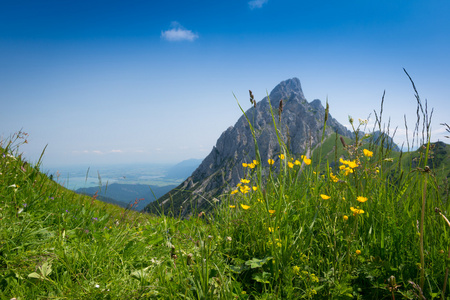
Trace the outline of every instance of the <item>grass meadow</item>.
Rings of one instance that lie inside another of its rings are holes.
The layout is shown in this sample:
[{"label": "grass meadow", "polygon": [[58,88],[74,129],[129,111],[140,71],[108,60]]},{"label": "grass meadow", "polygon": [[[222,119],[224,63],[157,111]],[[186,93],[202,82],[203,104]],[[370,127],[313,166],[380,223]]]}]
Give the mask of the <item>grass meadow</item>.
[{"label": "grass meadow", "polygon": [[[450,234],[447,167],[434,168],[430,162],[438,156],[433,150],[429,135],[429,118],[418,97],[418,113],[422,114],[413,135],[421,146],[417,151],[400,153],[391,150],[384,134],[375,140],[373,136],[361,134],[367,127],[367,121],[349,119],[355,133],[355,140],[345,139],[335,135],[323,139],[321,144],[303,155],[293,156],[279,137],[281,152],[268,160],[260,160],[258,151],[242,166],[245,174],[240,183],[220,198],[209,213],[197,212],[189,219],[143,214],[104,203],[94,198],[76,194],[51,180],[39,170],[40,162],[29,164],[20,153],[20,146],[28,141],[26,133],[19,132],[1,141],[0,156],[0,299],[434,299],[449,298],[448,275],[450,256]],[[381,112],[376,118],[376,125],[383,131]],[[444,165],[449,166],[448,154],[444,154]],[[275,128],[281,136],[283,129]]]}]

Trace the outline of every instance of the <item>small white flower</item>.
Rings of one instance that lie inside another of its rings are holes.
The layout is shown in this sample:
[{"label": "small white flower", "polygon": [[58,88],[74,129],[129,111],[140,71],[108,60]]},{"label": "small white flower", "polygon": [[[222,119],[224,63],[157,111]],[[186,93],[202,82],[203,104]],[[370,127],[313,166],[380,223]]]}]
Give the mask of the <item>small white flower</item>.
[{"label": "small white flower", "polygon": [[95,286],[95,288],[99,288],[100,287],[97,283]]},{"label": "small white flower", "polygon": [[14,160],[16,160],[16,157],[10,154],[6,154],[6,156],[13,159]]}]

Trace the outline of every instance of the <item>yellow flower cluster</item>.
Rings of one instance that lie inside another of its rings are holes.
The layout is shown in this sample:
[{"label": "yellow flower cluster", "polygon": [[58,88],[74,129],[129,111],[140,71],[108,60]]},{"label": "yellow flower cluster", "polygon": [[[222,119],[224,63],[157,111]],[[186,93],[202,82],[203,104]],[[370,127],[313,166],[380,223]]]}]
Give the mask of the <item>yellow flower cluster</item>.
[{"label": "yellow flower cluster", "polygon": [[319,282],[319,278],[313,273],[311,273],[310,276],[311,281],[314,282],[318,283]]},{"label": "yellow flower cluster", "polygon": [[339,180],[339,178],[331,172],[331,169],[329,175],[329,176],[331,180],[331,181],[336,182],[340,181]]},{"label": "yellow flower cluster", "polygon": [[251,189],[249,186],[245,185],[241,185],[239,188],[240,192],[244,194],[248,193]]},{"label": "yellow flower cluster", "polygon": [[356,160],[351,161],[347,160],[343,160],[341,157],[340,162],[343,164],[339,167],[340,169],[345,171],[345,176],[346,176],[351,173],[353,173],[353,169],[357,168],[359,166]]},{"label": "yellow flower cluster", "polygon": [[365,213],[364,212],[364,210],[358,208],[350,207],[350,209],[353,213],[354,216],[361,214]]},{"label": "yellow flower cluster", "polygon": [[[293,169],[294,165],[301,165],[301,162],[298,160],[293,161],[293,159],[292,157],[290,162],[288,162],[288,167]],[[310,165],[312,161],[312,160],[303,155],[302,154],[301,158],[306,165]],[[275,161],[272,159],[268,159],[268,163],[269,165],[273,165]],[[284,154],[281,154],[277,156],[282,160],[283,160],[286,158]]]},{"label": "yellow flower cluster", "polygon": [[[275,242],[278,247],[281,247],[282,245],[280,239],[276,238],[275,237]],[[270,239],[267,244],[270,246],[271,244],[272,246],[272,242]]]},{"label": "yellow flower cluster", "polygon": [[252,190],[255,191],[259,188],[257,186],[253,186],[251,187],[245,184],[249,184],[251,180],[247,179],[241,179],[241,182],[236,185],[237,189],[235,189],[231,191],[231,195],[233,195],[239,192],[239,191],[244,194],[245,194]]},{"label": "yellow flower cluster", "polygon": [[260,163],[256,160],[253,160],[252,163],[242,163],[242,165],[245,169],[247,167],[251,169],[253,169]]},{"label": "yellow flower cluster", "polygon": [[363,149],[363,152],[366,157],[371,157],[373,156],[373,152],[367,149]]},{"label": "yellow flower cluster", "polygon": [[300,268],[294,265],[293,270],[296,274],[302,276],[300,277],[305,277],[310,279],[312,283],[317,283],[319,282],[319,278],[313,273],[309,273],[308,271],[304,270],[300,272]]}]

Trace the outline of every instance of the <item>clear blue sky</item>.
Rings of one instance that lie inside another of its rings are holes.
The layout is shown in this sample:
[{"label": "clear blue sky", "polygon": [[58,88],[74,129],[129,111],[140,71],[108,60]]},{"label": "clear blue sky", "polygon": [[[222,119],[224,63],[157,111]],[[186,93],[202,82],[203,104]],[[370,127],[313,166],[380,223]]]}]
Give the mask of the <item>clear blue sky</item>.
[{"label": "clear blue sky", "polygon": [[384,117],[391,117],[391,125],[399,126],[397,142],[403,141],[405,113],[411,132],[415,119],[416,103],[410,83],[402,68],[406,69],[414,80],[421,96],[435,112],[433,118],[433,139],[449,140],[444,138],[442,123],[449,123],[450,67],[450,0],[309,1],[298,0],[156,1],[132,0],[125,1],[34,0],[0,1],[0,136],[5,137],[21,129],[30,134],[29,141],[22,149],[33,163],[47,143],[44,165],[144,162],[177,162],[190,158],[204,158],[211,150],[221,133],[236,122],[241,113],[233,96],[233,92],[245,107],[249,107],[248,90],[252,90],[258,101],[280,82],[288,78],[299,77],[307,100],[321,99],[324,103],[328,97],[332,116],[346,126],[349,116],[364,118],[379,108],[382,93],[386,90]]}]

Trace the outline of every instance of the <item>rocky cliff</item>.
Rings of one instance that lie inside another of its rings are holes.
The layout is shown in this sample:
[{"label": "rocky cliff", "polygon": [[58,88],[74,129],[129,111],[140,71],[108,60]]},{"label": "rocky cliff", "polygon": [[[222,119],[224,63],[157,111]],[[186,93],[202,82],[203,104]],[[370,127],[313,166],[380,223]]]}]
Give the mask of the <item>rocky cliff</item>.
[{"label": "rocky cliff", "polygon": [[[276,160],[280,151],[280,147],[274,125],[274,119],[281,139],[292,156],[301,156],[320,142],[323,130],[326,110],[318,99],[308,103],[304,96],[299,79],[295,78],[281,82],[273,89],[269,96],[256,103],[241,116],[235,124],[222,133],[211,152],[194,172],[179,186],[144,209],[152,212],[161,211],[167,212],[172,211],[175,215],[186,216],[192,213],[193,209],[202,210],[207,210],[210,203],[220,201],[220,195],[234,187],[239,182],[243,175],[242,162],[250,163],[255,158],[255,143],[250,129],[249,122],[253,125],[261,159],[261,163],[265,164],[269,158]],[[326,135],[336,132],[341,135],[351,137],[351,133],[328,114],[326,131]],[[273,119],[270,108],[271,104],[274,118]]]}]

